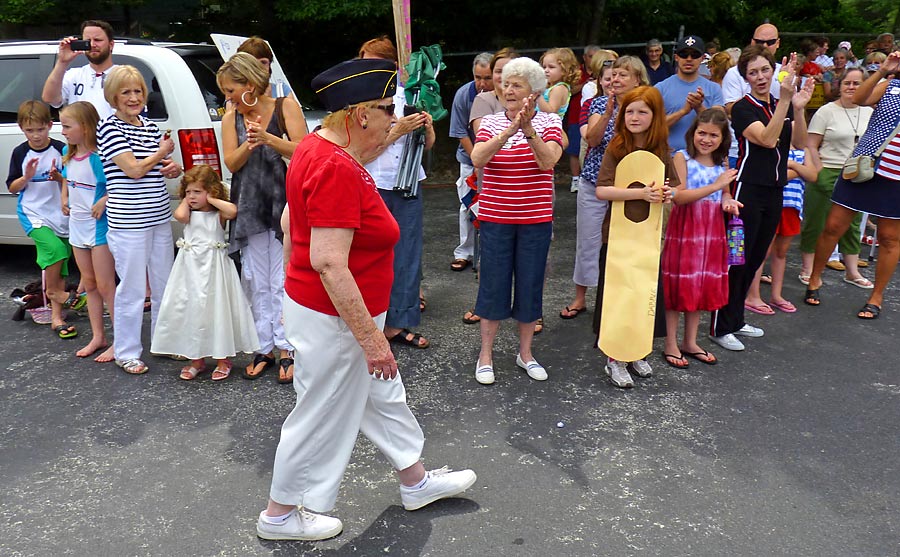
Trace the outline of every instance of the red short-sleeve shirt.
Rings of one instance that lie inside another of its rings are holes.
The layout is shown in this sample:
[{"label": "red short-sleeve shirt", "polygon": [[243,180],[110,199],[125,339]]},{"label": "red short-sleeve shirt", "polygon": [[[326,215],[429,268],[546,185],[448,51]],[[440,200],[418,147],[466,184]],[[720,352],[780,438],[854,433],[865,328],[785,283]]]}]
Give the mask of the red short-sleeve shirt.
[{"label": "red short-sleeve shirt", "polygon": [[369,313],[374,316],[388,310],[393,274],[393,248],[399,238],[399,227],[384,203],[370,174],[340,147],[316,134],[311,134],[302,140],[291,159],[286,178],[287,200],[290,210],[291,256],[286,272],[285,289],[290,298],[299,304],[324,314],[339,315],[323,285],[318,272],[313,269],[310,260],[310,240],[312,228],[352,228],[354,233],[349,255],[348,266],[360,290]]}]

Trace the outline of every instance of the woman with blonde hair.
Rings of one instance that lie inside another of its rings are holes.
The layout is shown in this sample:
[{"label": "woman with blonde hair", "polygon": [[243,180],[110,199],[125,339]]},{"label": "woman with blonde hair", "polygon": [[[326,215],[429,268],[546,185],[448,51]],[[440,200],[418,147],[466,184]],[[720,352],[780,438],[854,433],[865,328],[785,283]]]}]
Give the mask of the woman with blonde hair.
[{"label": "woman with blonde hair", "polygon": [[147,87],[142,74],[134,66],[120,65],[111,70],[104,85],[104,96],[116,112],[99,125],[97,139],[107,183],[107,241],[115,262],[115,268],[120,281],[116,289],[114,321],[114,353],[116,364],[130,374],[145,374],[149,369],[141,359],[141,332],[144,301],[148,279],[151,293],[151,338],[155,328],[160,304],[174,259],[172,231],[170,221],[172,215],[165,178],[177,178],[183,169],[170,158],[175,144],[168,134],[163,135],[156,123],[142,116],[146,105]]},{"label": "woman with blonde hair", "polygon": [[256,379],[275,363],[274,348],[280,351],[278,382],[289,384],[292,380],[294,363],[293,349],[284,336],[282,321],[282,299],[284,294],[283,251],[280,219],[286,203],[285,190],[286,165],[283,159],[291,156],[300,139],[306,135],[305,123],[298,105],[283,98],[275,99],[266,94],[269,76],[262,64],[251,54],[240,52],[230,58],[217,72],[217,83],[234,110],[225,113],[222,120],[222,135],[224,162],[232,173],[231,198],[239,210],[230,230],[230,250],[241,252],[241,274],[242,284],[251,306],[261,347],[242,374],[245,379]]},{"label": "woman with blonde hair", "polygon": [[718,52],[707,62],[707,66],[710,72],[710,80],[720,85],[721,85],[726,72],[735,64],[731,56],[728,52]]},{"label": "woman with blonde hair", "polygon": [[575,297],[559,314],[562,319],[572,319],[587,310],[586,295],[588,287],[596,287],[599,279],[599,254],[601,246],[602,228],[608,205],[607,201],[598,199],[594,192],[598,172],[607,147],[613,138],[618,105],[624,95],[642,85],[650,85],[646,68],[639,58],[632,56],[622,56],[613,63],[609,88],[605,95],[592,99],[588,112],[586,139],[589,146],[580,180],[584,188],[578,192],[576,219],[576,251],[573,278],[575,285]]}]

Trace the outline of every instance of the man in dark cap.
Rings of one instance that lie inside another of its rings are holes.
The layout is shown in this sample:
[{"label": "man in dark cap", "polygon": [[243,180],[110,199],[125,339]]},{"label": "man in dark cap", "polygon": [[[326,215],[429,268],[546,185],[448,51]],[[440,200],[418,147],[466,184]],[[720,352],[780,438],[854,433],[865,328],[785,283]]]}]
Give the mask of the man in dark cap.
[{"label": "man in dark cap", "polygon": [[698,71],[705,49],[703,40],[699,36],[690,35],[677,42],[675,54],[676,74],[655,85],[662,95],[665,106],[669,131],[669,145],[673,152],[685,148],[685,134],[698,114],[707,108],[724,105],[721,86],[701,76]]}]

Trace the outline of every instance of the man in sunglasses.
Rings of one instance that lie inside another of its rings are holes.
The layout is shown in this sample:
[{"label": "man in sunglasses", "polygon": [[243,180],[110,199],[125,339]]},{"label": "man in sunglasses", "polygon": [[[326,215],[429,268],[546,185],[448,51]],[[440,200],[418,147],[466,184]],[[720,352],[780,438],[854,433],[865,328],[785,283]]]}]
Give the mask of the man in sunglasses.
[{"label": "man in sunglasses", "polygon": [[660,92],[664,102],[669,130],[669,144],[673,152],[685,148],[685,134],[697,115],[707,108],[715,106],[722,108],[724,104],[721,86],[701,76],[699,70],[705,49],[704,41],[699,36],[689,35],[677,43],[675,51],[676,74],[654,85]]},{"label": "man in sunglasses", "polygon": [[[732,105],[751,92],[750,86],[740,74],[736,64],[726,72],[722,82],[722,89],[726,112],[730,118]],[[769,50],[777,61],[776,53],[780,45],[779,33],[777,27],[769,23],[764,23],[756,28],[748,45],[759,45]],[[729,162],[732,167],[737,162],[737,141],[732,141],[731,149],[729,153]],[[772,80],[770,92],[777,99],[780,95],[780,83],[777,78]],[[773,75],[778,76],[781,70],[781,64],[777,62]]]}]

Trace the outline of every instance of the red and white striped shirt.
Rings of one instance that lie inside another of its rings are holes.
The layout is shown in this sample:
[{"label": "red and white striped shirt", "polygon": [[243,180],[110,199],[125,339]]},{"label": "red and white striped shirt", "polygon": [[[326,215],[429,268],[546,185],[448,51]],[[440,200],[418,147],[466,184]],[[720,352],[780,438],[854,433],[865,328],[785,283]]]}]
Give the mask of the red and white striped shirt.
[{"label": "red and white striped shirt", "polygon": [[[482,191],[479,196],[479,220],[504,224],[534,224],[552,221],[553,169],[543,170],[539,168],[533,152],[523,133],[520,129],[504,145],[484,167]],[[554,141],[562,146],[562,127],[559,115],[539,112],[531,119],[534,129],[544,142]],[[483,117],[475,142],[484,142],[501,133],[510,126],[510,120],[502,112]]]},{"label": "red and white striped shirt", "polygon": [[885,148],[880,157],[878,163],[876,173],[881,176],[896,181],[900,181],[900,135],[895,135],[889,144]]}]

